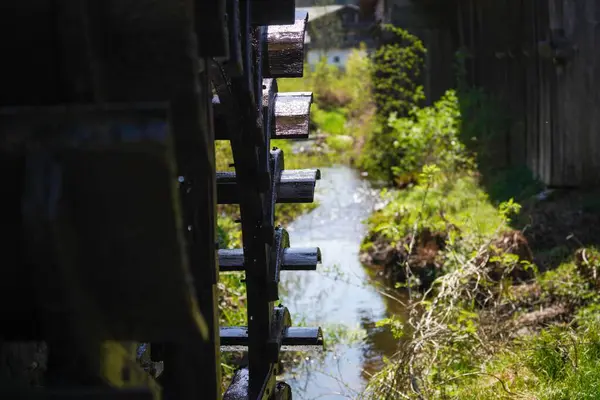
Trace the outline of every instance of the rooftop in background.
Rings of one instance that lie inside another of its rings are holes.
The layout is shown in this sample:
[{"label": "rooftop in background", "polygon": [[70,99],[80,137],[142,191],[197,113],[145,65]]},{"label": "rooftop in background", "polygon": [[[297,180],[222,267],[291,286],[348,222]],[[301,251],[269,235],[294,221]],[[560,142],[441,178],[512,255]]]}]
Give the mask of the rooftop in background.
[{"label": "rooftop in background", "polygon": [[[296,0],[295,2],[297,7],[307,7],[329,5],[339,5],[354,4],[358,4],[358,0],[330,0],[326,1],[322,0]],[[324,3],[330,3],[328,4],[322,4]]]},{"label": "rooftop in background", "polygon": [[325,6],[301,7],[297,7],[296,10],[306,12],[308,13],[308,23],[323,16],[337,11],[343,8],[348,7],[354,8],[359,11],[359,7],[355,5],[327,5]]}]

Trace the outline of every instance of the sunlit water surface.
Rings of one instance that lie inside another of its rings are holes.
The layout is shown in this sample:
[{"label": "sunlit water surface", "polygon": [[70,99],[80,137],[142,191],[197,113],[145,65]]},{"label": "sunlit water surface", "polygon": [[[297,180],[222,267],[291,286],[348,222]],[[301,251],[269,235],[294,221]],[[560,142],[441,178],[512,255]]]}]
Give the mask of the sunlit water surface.
[{"label": "sunlit water surface", "polygon": [[364,221],[376,207],[380,207],[377,192],[352,169],[342,166],[321,169],[322,179],[318,182],[316,198],[320,205],[310,213],[301,217],[288,227],[291,245],[295,247],[319,246],[322,252],[323,263],[317,271],[297,272],[287,271],[282,273],[282,303],[291,310],[295,323],[301,322],[308,326],[321,326],[330,332],[347,331],[338,344],[330,345],[325,353],[306,353],[294,357],[285,364],[284,380],[293,387],[295,399],[343,399],[360,397],[369,376],[381,368],[383,355],[392,355],[396,348],[396,342],[386,330],[374,326],[376,321],[392,314],[403,314],[399,303],[381,294],[381,285],[376,283],[359,261],[359,248],[366,229]]}]

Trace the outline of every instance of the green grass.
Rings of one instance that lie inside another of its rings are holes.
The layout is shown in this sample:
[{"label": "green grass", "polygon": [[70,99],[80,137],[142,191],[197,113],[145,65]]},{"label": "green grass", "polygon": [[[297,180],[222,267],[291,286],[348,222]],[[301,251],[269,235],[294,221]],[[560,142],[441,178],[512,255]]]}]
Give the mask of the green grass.
[{"label": "green grass", "polygon": [[320,130],[332,135],[341,135],[346,133],[347,116],[343,108],[336,108],[332,110],[323,110],[316,104],[311,107],[311,121],[318,126]]},{"label": "green grass", "polygon": [[[491,203],[488,195],[483,191],[475,177],[466,173],[465,174],[440,177],[439,181],[431,185],[425,184],[420,184],[406,190],[390,190],[385,195],[389,202],[386,207],[375,213],[368,220],[369,231],[376,236],[382,236],[393,244],[409,235],[417,223],[419,230],[428,229],[434,232],[447,232],[451,224],[457,230],[464,233],[463,238],[470,237],[478,243],[494,234],[496,229],[502,223],[502,218],[496,207]],[[369,246],[368,241],[364,245]]]},{"label": "green grass", "polygon": [[[402,190],[391,189],[381,192],[388,204],[368,219],[369,234],[362,244],[362,252],[391,245],[400,254],[412,254],[391,268],[418,267],[422,249],[409,247],[424,231],[439,232],[445,239],[445,245],[436,251],[441,267],[428,293],[412,292],[410,319],[389,318],[378,323],[394,329],[399,338],[399,351],[383,370],[372,379],[365,394],[368,399],[401,398],[394,388],[410,398],[445,399],[600,399],[600,309],[597,283],[591,278],[600,268],[598,251],[586,248],[585,267],[580,259],[572,255],[556,269],[538,273],[536,268],[503,245],[503,240],[518,234],[511,226],[513,218],[522,208],[512,199],[527,200],[544,188],[524,168],[498,169],[482,169],[474,162],[481,159],[460,143],[464,124],[457,97],[448,96],[435,106],[416,110],[406,118],[390,118],[386,141],[395,145],[369,149],[381,152],[405,151],[405,155],[391,154],[374,168],[383,176],[392,176],[406,185]],[[516,268],[530,269],[534,271],[531,286],[522,285],[509,274]],[[522,317],[540,318],[531,323],[527,331],[517,334],[519,327],[510,324]],[[564,246],[546,250],[546,256],[562,259],[571,251]],[[517,297],[519,288],[536,288],[533,297]],[[560,312],[561,319],[545,319],[543,312],[548,309]],[[492,278],[498,269],[502,274],[500,278]],[[519,337],[512,340],[509,333]]]},{"label": "green grass", "polygon": [[539,280],[543,283],[550,283],[555,290],[559,281],[569,285],[561,288],[564,294],[571,300],[584,294],[589,304],[581,308],[571,323],[549,327],[536,334],[523,337],[506,345],[481,367],[480,373],[467,376],[457,382],[451,398],[479,400],[488,399],[511,399],[515,398],[559,400],[578,399],[600,399],[600,306],[597,302],[596,291],[587,286],[583,294],[580,287],[573,292],[571,287],[575,281],[580,284],[585,280],[577,273],[573,263],[562,264],[556,272],[548,273]]}]

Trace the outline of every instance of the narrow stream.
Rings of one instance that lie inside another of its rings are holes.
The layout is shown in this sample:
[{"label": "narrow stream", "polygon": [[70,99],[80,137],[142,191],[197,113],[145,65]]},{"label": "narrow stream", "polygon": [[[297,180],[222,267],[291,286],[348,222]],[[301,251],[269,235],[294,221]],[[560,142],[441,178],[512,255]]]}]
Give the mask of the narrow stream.
[{"label": "narrow stream", "polygon": [[364,332],[355,340],[342,340],[333,346],[329,344],[327,353],[322,354],[303,354],[287,365],[284,380],[293,387],[295,399],[338,399],[357,398],[365,386],[369,376],[381,368],[382,355],[392,355],[396,348],[396,342],[386,330],[375,327],[375,321],[393,314],[402,314],[401,305],[381,294],[365,268],[361,265],[358,255],[360,244],[366,229],[363,222],[377,205],[377,192],[353,170],[344,166],[322,169],[322,179],[318,182],[316,197],[320,205],[310,213],[301,217],[288,227],[292,247],[315,246],[321,247],[323,262],[318,271],[300,272],[282,272],[282,303],[291,310],[294,324],[300,322],[308,326],[320,325],[326,330],[338,331],[336,327],[342,327],[349,332]]}]

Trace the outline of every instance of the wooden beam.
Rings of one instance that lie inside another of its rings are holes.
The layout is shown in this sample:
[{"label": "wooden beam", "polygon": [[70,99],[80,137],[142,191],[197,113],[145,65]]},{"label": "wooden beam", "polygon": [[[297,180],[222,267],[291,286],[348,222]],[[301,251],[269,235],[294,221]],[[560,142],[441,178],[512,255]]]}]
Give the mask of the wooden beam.
[{"label": "wooden beam", "polygon": [[252,25],[276,25],[293,24],[295,15],[295,0],[253,0],[251,6],[252,4]]},{"label": "wooden beam", "polygon": [[278,88],[276,79],[271,78],[267,78],[262,80],[262,110],[264,122],[263,123],[265,132],[269,132],[272,138],[276,134],[275,123],[276,123],[275,116],[275,105]]},{"label": "wooden beam", "polygon": [[216,57],[220,59],[227,59],[229,56],[229,38],[226,14],[225,0],[195,0],[195,23],[194,25],[198,39],[198,55],[205,56]]},{"label": "wooden beam", "polygon": [[283,171],[278,189],[278,202],[284,203],[297,203],[314,202],[314,193],[316,181],[320,179],[320,170],[316,169],[304,169],[300,170],[291,170]]},{"label": "wooden beam", "polygon": [[[25,158],[23,205],[23,222],[30,239],[25,245],[31,258],[28,264],[37,271],[33,278],[42,286],[60,288],[65,303],[50,305],[58,301],[57,294],[45,289],[40,294],[40,299],[49,316],[56,312],[68,314],[85,327],[84,331],[94,331],[94,337],[104,340],[175,340],[181,335],[202,339],[201,332],[207,335],[207,329],[190,283],[190,273],[183,249],[183,233],[180,227],[181,215],[177,197],[171,195],[176,187],[167,105],[152,103],[132,105],[110,104],[99,106],[67,106],[0,109],[0,150],[13,158]],[[54,273],[50,274],[46,264],[56,262]],[[148,291],[156,293],[147,299]]]},{"label": "wooden beam", "polygon": [[[305,271],[316,270],[317,265],[321,263],[321,253],[319,247],[309,248],[295,248],[286,248],[283,252],[283,263],[280,268],[285,271]],[[219,257],[219,264],[221,272],[232,272],[237,271],[241,272],[245,270],[244,261],[243,249],[221,249],[218,251]]]},{"label": "wooden beam", "polygon": [[132,389],[124,388],[116,388],[98,387],[87,388],[70,387],[67,389],[57,389],[47,388],[45,389],[13,390],[5,388],[0,389],[0,398],[4,399],[19,400],[114,400],[157,400],[148,389],[142,388],[136,388]]},{"label": "wooden beam", "polygon": [[[286,170],[282,172],[277,188],[277,203],[309,203],[313,201],[316,182],[320,177],[320,171],[315,169],[305,169],[303,170]],[[217,200],[219,204],[239,204],[240,197],[237,181],[237,177],[235,172],[217,172]]]},{"label": "wooden beam", "polygon": [[284,260],[284,252],[286,248],[289,248],[289,236],[286,230],[280,228],[275,229],[271,257],[266,285],[266,292],[269,300],[274,301],[279,300],[279,296],[278,292],[280,279],[280,274]]},{"label": "wooden beam", "polygon": [[[303,327],[289,327],[283,332],[282,343],[282,349],[286,351],[305,351],[309,348],[322,349],[323,343],[323,336],[321,328]],[[222,351],[246,351],[248,344],[248,331],[247,327],[221,327],[220,332]]]},{"label": "wooden beam", "polygon": [[[216,217],[215,159],[210,104],[210,84],[208,80],[206,63],[209,56],[199,56],[199,47],[206,53],[219,53],[199,44],[197,33],[198,14],[206,1],[182,0],[105,0],[89,2],[89,20],[95,64],[102,92],[100,97],[103,102],[117,102],[157,101],[168,103],[171,133],[176,155],[173,165],[175,170],[170,179],[180,177],[182,181],[168,195],[179,200],[178,208],[182,215],[178,224],[183,236],[182,250],[194,285],[194,294],[207,323],[208,341],[181,335],[175,340],[166,342],[163,353],[165,366],[161,381],[165,390],[165,396],[180,399],[221,398],[220,362],[217,311]],[[214,4],[210,6],[216,16],[224,10]],[[214,20],[219,24],[225,16],[221,15]],[[235,40],[230,34],[230,44]],[[235,49],[230,45],[230,55]]]}]

